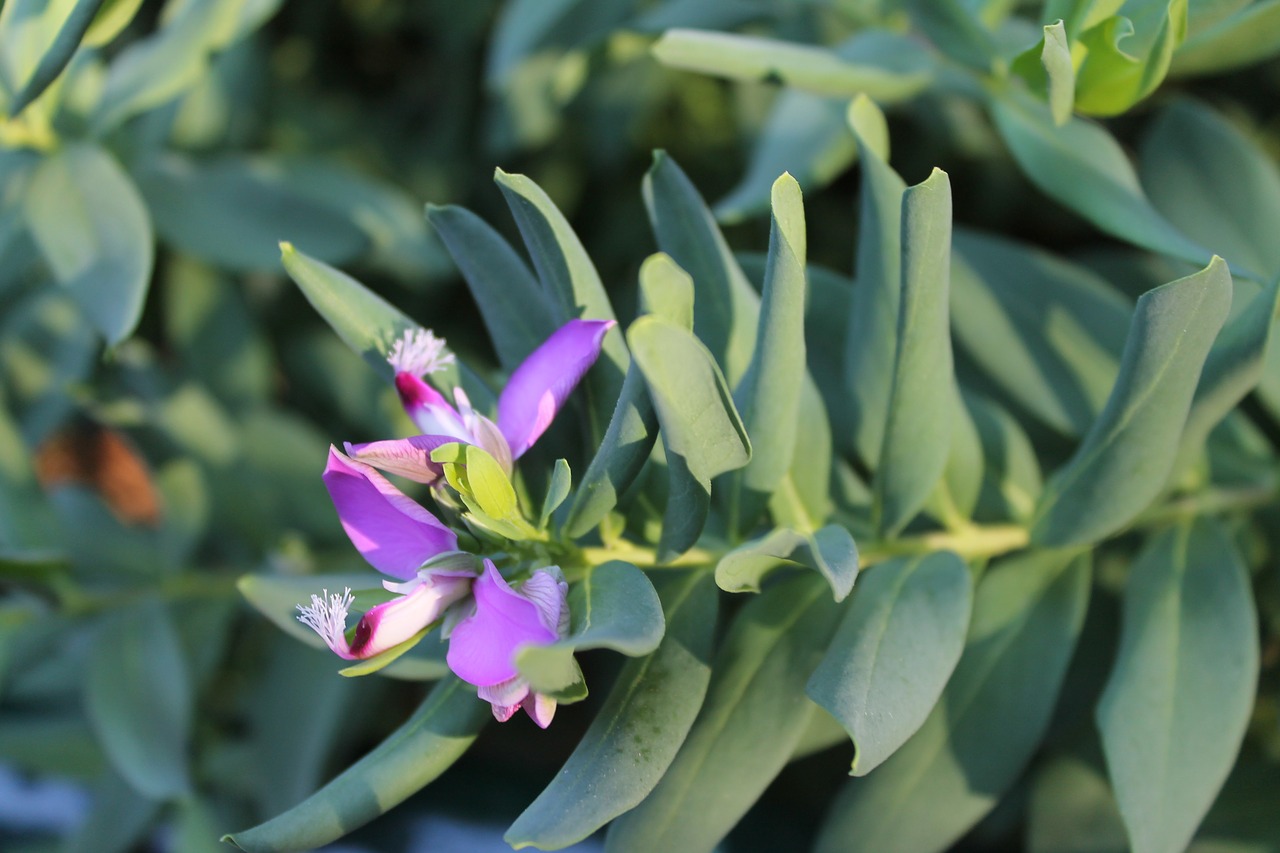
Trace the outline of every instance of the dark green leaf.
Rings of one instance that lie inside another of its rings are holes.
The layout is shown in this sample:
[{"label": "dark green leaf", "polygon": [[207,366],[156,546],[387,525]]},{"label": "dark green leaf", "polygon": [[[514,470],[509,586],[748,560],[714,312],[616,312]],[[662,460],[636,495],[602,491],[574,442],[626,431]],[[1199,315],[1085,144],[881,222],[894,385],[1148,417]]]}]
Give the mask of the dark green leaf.
[{"label": "dark green leaf", "polygon": [[252,853],[278,853],[309,850],[334,841],[389,810],[438,777],[464,753],[491,716],[490,709],[476,697],[472,688],[452,676],[438,683],[413,715],[383,742],[299,805],[256,827],[225,836],[223,840]]},{"label": "dark green leaf", "polygon": [[982,444],[984,464],[982,490],[979,495],[978,514],[994,520],[1014,520],[1025,523],[1032,516],[1043,485],[1039,463],[1033,446],[1018,422],[1003,409],[984,399],[966,395],[966,401]]},{"label": "dark green leaf", "polygon": [[740,380],[753,355],[759,310],[758,297],[730,251],[713,217],[688,177],[664,152],[658,151],[644,180],[643,194],[651,225],[660,248],[692,276],[696,293],[694,305],[694,332],[710,351],[732,386]]},{"label": "dark green leaf", "polygon": [[501,235],[476,215],[462,207],[427,205],[427,220],[440,236],[467,283],[504,370],[514,371],[526,357],[555,331],[556,325],[535,279],[517,253]]},{"label": "dark green leaf", "polygon": [[92,144],[73,144],[58,151],[41,162],[28,187],[26,211],[29,228],[57,282],[69,290],[92,323],[112,346],[129,335],[138,321],[151,273],[154,253],[150,218],[133,184],[110,155]]},{"label": "dark green leaf", "polygon": [[970,569],[952,552],[938,552],[924,557],[896,560],[874,567],[863,580],[823,660],[808,681],[807,695],[841,722],[856,745],[852,773],[861,777],[877,767],[915,733],[931,712],[960,657],[970,616],[972,594]]},{"label": "dark green leaf", "polygon": [[99,626],[91,651],[85,690],[85,709],[98,737],[116,769],[136,791],[151,799],[166,800],[189,793],[191,784],[188,755],[194,707],[190,678],[168,609],[158,601],[153,600],[114,612]]},{"label": "dark green leaf", "polygon": [[916,734],[872,775],[845,783],[836,798],[815,848],[820,852],[899,851],[930,853],[947,849],[994,806],[1027,766],[1046,729],[1083,620],[1089,595],[1090,577],[1088,557],[1073,557],[1069,553],[1036,551],[1008,559],[986,572],[978,588],[964,652],[937,705]]},{"label": "dark green leaf", "polygon": [[535,801],[524,811],[503,837],[515,848],[559,849],[581,840],[623,812],[637,805],[658,783],[676,755],[702,703],[710,676],[711,647],[717,607],[715,588],[703,572],[660,577],[657,588],[663,602],[667,629],[661,644],[653,654],[629,662],[619,676],[605,704],[562,769]]},{"label": "dark green leaf", "polygon": [[992,35],[977,16],[973,15],[961,0],[912,0],[907,4],[915,24],[940,50],[951,58],[980,72],[990,72],[997,57],[997,46]]},{"label": "dark green leaf", "polygon": [[612,561],[596,567],[572,588],[569,595],[570,625],[568,637],[548,645],[526,646],[517,652],[516,665],[536,692],[554,693],[568,687],[578,672],[572,660],[575,651],[606,648],[634,657],[647,655],[657,647],[663,636],[664,626],[662,606],[648,578],[633,565],[619,561]]},{"label": "dark green leaf", "polygon": [[63,853],[123,853],[135,849],[158,816],[162,805],[154,799],[140,795],[116,773],[107,771],[93,788],[93,805],[84,821],[66,841]]},{"label": "dark green leaf", "polygon": [[902,285],[897,344],[888,414],[876,481],[876,513],[878,526],[883,534],[892,535],[901,530],[922,507],[943,474],[950,448],[950,407],[955,396],[950,339],[948,297],[951,224],[951,196],[948,176],[936,168],[926,181],[907,189],[902,199]]},{"label": "dark green leaf", "polygon": [[1109,771],[1134,852],[1153,853],[1184,849],[1218,793],[1234,762],[1253,709],[1259,662],[1256,616],[1248,573],[1230,537],[1214,523],[1203,521],[1163,533],[1149,544],[1132,569],[1126,589],[1123,627],[1119,655],[1096,713]]},{"label": "dark green leaf", "polygon": [[1032,540],[1042,545],[1057,546],[1095,542],[1123,528],[1159,494],[1171,472],[1182,431],[1207,354],[1229,311],[1232,283],[1225,262],[1216,257],[1205,270],[1151,291],[1138,300],[1116,383],[1104,409],[1070,461],[1052,477],[1041,498],[1032,527]]},{"label": "dark green leaf", "polygon": [[714,662],[712,679],[702,710],[664,777],[642,803],[613,822],[607,838],[607,850],[667,850],[694,853],[712,850],[761,794],[791,756],[815,708],[803,694],[803,685],[834,629],[839,610],[828,598],[826,587],[815,578],[801,577],[776,586],[749,602],[735,620]]}]

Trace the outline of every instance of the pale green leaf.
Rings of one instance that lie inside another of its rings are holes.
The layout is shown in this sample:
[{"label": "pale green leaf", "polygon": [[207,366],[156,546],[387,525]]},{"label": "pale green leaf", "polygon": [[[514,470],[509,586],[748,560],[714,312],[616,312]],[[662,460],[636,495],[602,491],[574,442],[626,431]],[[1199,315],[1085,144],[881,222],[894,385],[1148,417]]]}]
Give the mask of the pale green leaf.
[{"label": "pale green leaf", "polygon": [[822,575],[831,587],[834,599],[838,602],[846,598],[852,590],[858,575],[859,563],[857,547],[852,537],[844,527],[833,524],[811,533],[779,528],[764,536],[739,546],[722,557],[716,565],[715,579],[718,586],[728,592],[759,592],[764,575],[777,568],[786,565],[811,569]]}]

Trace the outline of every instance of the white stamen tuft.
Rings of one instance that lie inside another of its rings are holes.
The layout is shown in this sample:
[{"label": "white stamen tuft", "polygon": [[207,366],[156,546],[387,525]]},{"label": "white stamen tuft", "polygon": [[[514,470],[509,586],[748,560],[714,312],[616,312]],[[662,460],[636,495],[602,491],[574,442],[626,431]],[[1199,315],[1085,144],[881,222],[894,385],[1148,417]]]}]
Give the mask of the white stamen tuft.
[{"label": "white stamen tuft", "polygon": [[341,595],[328,593],[327,589],[322,590],[322,595],[311,595],[311,604],[305,607],[300,604],[296,606],[300,613],[298,620],[317,632],[330,648],[336,651],[346,646],[345,634],[347,614],[355,599],[347,587]]},{"label": "white stamen tuft", "polygon": [[387,360],[396,371],[409,373],[420,378],[443,369],[455,360],[454,354],[444,352],[445,340],[436,336],[429,330],[423,329],[405,330],[402,337],[395,341],[389,354]]}]

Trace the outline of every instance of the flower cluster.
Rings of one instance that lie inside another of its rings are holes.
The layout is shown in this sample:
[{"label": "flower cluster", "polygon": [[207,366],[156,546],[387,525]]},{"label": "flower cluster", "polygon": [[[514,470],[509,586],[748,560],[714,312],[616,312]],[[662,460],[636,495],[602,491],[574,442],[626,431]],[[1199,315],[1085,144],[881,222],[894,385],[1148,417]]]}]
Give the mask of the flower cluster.
[{"label": "flower cluster", "polygon": [[538,568],[518,583],[510,583],[487,557],[478,571],[475,560],[459,552],[456,532],[390,482],[382,471],[442,489],[443,466],[432,460],[432,450],[456,441],[482,447],[507,471],[540,437],[597,356],[612,321],[573,320],[555,332],[518,367],[498,399],[496,423],[475,411],[461,388],[453,391],[453,404],[423,379],[453,361],[442,340],[425,329],[407,333],[395,343],[388,360],[395,369],[395,384],[406,412],[423,433],[409,438],[331,447],[323,478],[346,534],[368,563],[391,578],[382,585],[396,597],[368,610],[350,633],[345,624],[354,600],[350,593],[313,595],[309,606],[299,605],[301,621],[316,631],[337,656],[352,660],[372,657],[411,640],[439,620],[448,643],[447,664],[459,678],[477,687],[478,696],[491,703],[495,717],[504,722],[522,707],[544,729],[554,715],[556,700],[532,691],[516,670],[515,655],[522,646],[550,644],[563,637],[568,629],[567,585],[557,566]]}]

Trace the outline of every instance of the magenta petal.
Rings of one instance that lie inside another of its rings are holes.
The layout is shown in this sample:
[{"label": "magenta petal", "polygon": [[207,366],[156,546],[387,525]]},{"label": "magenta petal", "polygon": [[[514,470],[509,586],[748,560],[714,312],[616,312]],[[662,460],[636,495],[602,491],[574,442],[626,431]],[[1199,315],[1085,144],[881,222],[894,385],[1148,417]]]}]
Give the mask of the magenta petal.
[{"label": "magenta petal", "polygon": [[598,358],[604,336],[615,325],[614,321],[572,320],[556,331],[516,369],[500,396],[498,404],[498,424],[510,445],[513,457],[518,459],[547,428],[566,399],[586,372]]},{"label": "magenta petal", "polygon": [[498,572],[491,561],[485,559],[485,572],[474,584],[475,611],[459,623],[452,631],[446,659],[451,670],[463,680],[476,686],[493,686],[518,675],[514,660],[517,649],[524,645],[541,645],[556,641],[557,635],[545,625],[537,606],[511,588]]},{"label": "magenta petal", "polygon": [[535,693],[531,691],[521,703],[530,718],[542,729],[546,729],[551,723],[557,708],[556,700],[543,694]]},{"label": "magenta petal", "polygon": [[400,372],[395,375],[395,384],[403,406],[407,414],[424,434],[435,434],[451,436],[456,440],[471,442],[471,436],[459,414],[442,395],[420,378],[408,372]]},{"label": "magenta petal", "polygon": [[349,651],[353,657],[362,659],[374,656],[408,640],[440,617],[444,609],[467,594],[471,583],[470,576],[433,576],[428,573],[410,593],[371,608],[358,623]]},{"label": "magenta petal", "polygon": [[357,444],[346,443],[347,454],[353,459],[389,473],[395,474],[420,483],[431,485],[443,475],[443,467],[431,460],[430,453],[440,446],[457,441],[454,437],[437,435],[420,435],[404,439],[386,440]]},{"label": "magenta petal", "polygon": [[457,536],[429,512],[398,490],[373,468],[350,458],[331,446],[324,479],[344,529],[352,542],[370,564],[383,573],[406,580],[415,577],[417,570],[427,559],[442,552],[457,549]]}]

